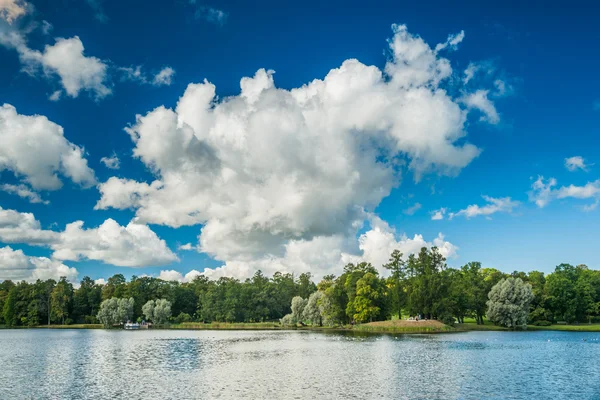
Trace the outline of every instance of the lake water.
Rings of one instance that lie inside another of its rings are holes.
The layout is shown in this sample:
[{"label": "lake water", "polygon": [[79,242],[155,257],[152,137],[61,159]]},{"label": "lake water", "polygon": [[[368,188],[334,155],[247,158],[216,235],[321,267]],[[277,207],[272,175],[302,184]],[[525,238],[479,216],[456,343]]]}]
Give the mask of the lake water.
[{"label": "lake water", "polygon": [[549,332],[477,332],[431,335],[358,335],[294,331],[115,331],[93,330],[0,330],[0,399],[108,399],[117,398],[146,399],[447,399],[600,399],[600,333]]}]

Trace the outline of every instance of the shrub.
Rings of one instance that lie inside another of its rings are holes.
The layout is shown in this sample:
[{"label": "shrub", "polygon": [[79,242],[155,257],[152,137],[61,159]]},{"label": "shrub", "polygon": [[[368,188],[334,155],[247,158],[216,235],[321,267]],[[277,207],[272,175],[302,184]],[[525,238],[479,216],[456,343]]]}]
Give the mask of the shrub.
[{"label": "shrub", "polygon": [[182,312],[174,319],[177,324],[180,324],[185,322],[189,322],[191,321],[191,317],[189,314]]},{"label": "shrub", "polygon": [[454,316],[449,313],[444,313],[439,317],[439,321],[440,321],[446,325],[450,326],[454,326],[455,322],[455,320]]}]

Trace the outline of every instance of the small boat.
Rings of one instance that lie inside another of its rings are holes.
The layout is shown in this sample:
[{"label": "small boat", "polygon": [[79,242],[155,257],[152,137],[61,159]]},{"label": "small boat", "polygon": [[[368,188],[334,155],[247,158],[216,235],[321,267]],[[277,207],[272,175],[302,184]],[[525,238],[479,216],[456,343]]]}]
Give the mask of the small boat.
[{"label": "small boat", "polygon": [[124,329],[129,330],[135,330],[140,329],[140,324],[136,323],[127,322],[124,326]]}]

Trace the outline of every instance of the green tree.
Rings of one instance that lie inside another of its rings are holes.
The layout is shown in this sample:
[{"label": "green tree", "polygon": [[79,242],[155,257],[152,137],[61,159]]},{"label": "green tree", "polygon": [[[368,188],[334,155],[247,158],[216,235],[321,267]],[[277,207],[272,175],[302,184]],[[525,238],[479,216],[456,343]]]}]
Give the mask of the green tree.
[{"label": "green tree", "polygon": [[59,281],[54,288],[51,293],[51,310],[52,318],[61,322],[61,324],[65,324],[65,319],[69,314],[69,308],[72,296],[73,290],[71,284],[67,282],[66,277],[61,277]]},{"label": "green tree", "polygon": [[503,279],[495,285],[489,293],[488,310],[487,314],[489,319],[496,324],[513,329],[520,328],[526,328],[530,304],[534,297],[530,283],[526,283],[520,278],[508,277],[510,278]]},{"label": "green tree", "polygon": [[406,269],[406,262],[402,259],[403,255],[400,251],[394,250],[391,255],[388,263],[382,266],[389,270],[391,274],[389,279],[392,290],[392,308],[397,314],[400,320],[402,317],[402,309],[405,305],[406,301],[405,294],[405,281],[407,276]]},{"label": "green tree", "polygon": [[16,286],[10,289],[7,297],[3,307],[3,315],[5,324],[9,327],[15,326],[17,324],[16,311],[17,290]]},{"label": "green tree", "polygon": [[383,295],[383,286],[377,275],[370,272],[368,272],[356,282],[356,294],[353,301],[353,307],[354,312],[353,317],[355,321],[359,323],[367,321],[372,321],[379,315],[381,308],[378,303]]}]

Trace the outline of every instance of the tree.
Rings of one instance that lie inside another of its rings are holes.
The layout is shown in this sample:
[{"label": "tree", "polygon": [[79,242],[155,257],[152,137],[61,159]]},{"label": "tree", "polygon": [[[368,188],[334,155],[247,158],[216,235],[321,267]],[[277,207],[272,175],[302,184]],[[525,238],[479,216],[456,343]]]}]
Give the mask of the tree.
[{"label": "tree", "polygon": [[398,318],[402,319],[402,308],[405,304],[405,289],[404,285],[406,277],[406,262],[402,259],[403,255],[399,250],[394,250],[391,255],[388,263],[383,265],[384,268],[388,269],[391,273],[390,279],[392,288],[392,300],[394,312],[397,312]]},{"label": "tree", "polygon": [[69,306],[71,301],[72,295],[72,288],[71,284],[67,282],[66,277],[61,277],[59,281],[54,288],[51,293],[51,313],[54,320],[59,320],[63,324],[65,323],[65,319],[69,313]]},{"label": "tree", "polygon": [[292,300],[291,306],[292,316],[292,321],[296,322],[302,322],[303,315],[304,309],[307,303],[307,300],[299,296],[295,296]]},{"label": "tree", "polygon": [[155,302],[153,313],[153,322],[157,324],[163,324],[167,322],[171,316],[171,304],[168,300],[164,299],[160,299]]},{"label": "tree", "polygon": [[523,282],[522,278],[517,278],[509,277],[498,282],[491,290],[488,296],[489,298],[487,315],[490,320],[496,324],[513,329],[520,328],[526,328],[530,304],[534,298],[531,285]]},{"label": "tree", "polygon": [[367,321],[371,321],[379,315],[381,309],[378,305],[378,301],[381,297],[383,292],[381,282],[375,274],[368,272],[356,282],[356,294],[353,303],[353,307],[354,312],[353,317],[359,323]]},{"label": "tree", "polygon": [[154,317],[154,310],[155,304],[154,300],[149,300],[144,304],[142,308],[142,312],[146,319],[147,320],[152,321]]},{"label": "tree", "polygon": [[17,291],[16,287],[11,288],[9,292],[3,308],[3,315],[5,324],[10,327],[15,326],[17,322],[16,313],[16,303]]},{"label": "tree", "polygon": [[327,295],[320,291],[316,291],[311,294],[307,301],[303,311],[303,319],[309,321],[313,325],[323,326],[324,306],[323,301]]},{"label": "tree", "polygon": [[103,324],[106,329],[114,325],[126,322],[132,318],[133,314],[134,301],[133,298],[123,299],[112,298],[102,301],[97,317],[99,321]]}]

